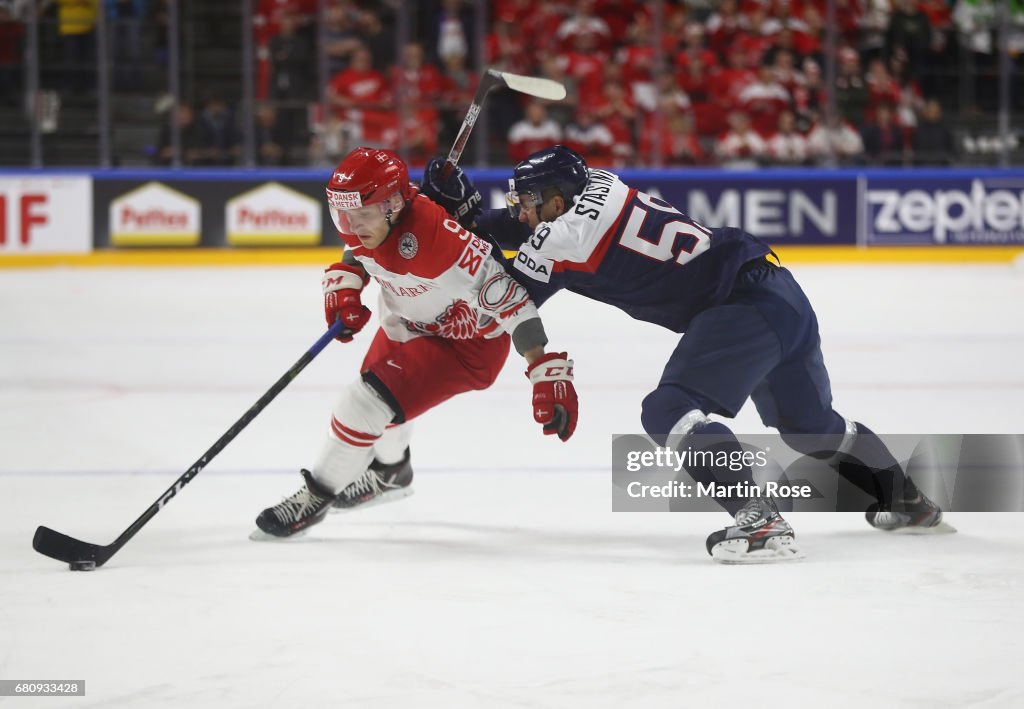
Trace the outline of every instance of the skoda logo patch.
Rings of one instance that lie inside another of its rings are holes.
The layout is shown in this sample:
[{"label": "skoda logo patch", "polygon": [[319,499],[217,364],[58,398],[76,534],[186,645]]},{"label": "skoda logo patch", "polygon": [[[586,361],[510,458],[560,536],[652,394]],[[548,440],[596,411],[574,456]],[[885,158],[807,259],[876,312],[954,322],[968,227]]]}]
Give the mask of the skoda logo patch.
[{"label": "skoda logo patch", "polygon": [[401,235],[398,246],[398,252],[403,258],[412,259],[418,252],[418,241],[414,234],[407,232]]}]

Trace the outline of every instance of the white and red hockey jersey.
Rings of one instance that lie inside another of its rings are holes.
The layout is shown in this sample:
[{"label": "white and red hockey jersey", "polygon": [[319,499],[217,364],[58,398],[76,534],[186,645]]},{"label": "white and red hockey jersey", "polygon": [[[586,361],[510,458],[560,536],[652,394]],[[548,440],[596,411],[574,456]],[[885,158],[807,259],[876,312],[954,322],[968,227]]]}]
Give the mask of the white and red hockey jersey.
[{"label": "white and red hockey jersey", "polygon": [[440,207],[422,195],[415,195],[401,212],[400,219],[386,240],[375,249],[364,248],[355,235],[340,234],[350,253],[380,285],[379,313],[382,327],[390,339],[401,342],[426,334],[455,340],[497,336],[503,331],[511,334],[521,323],[540,317],[525,288],[512,278],[492,255],[492,244],[464,229]]}]

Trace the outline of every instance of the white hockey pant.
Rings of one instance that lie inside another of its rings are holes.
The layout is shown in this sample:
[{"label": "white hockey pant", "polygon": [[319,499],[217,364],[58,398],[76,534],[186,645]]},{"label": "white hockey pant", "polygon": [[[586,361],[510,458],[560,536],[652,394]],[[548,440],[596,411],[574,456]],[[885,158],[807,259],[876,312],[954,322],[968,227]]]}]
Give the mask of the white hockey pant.
[{"label": "white hockey pant", "polygon": [[[361,379],[348,386],[342,393],[334,409],[327,439],[312,470],[315,479],[336,494],[360,477],[367,469],[375,454],[375,448],[381,441],[389,422],[394,418],[394,411],[366,384]],[[393,436],[389,434],[383,442],[384,449],[381,453],[390,452],[396,442],[404,434],[398,429],[408,429],[407,425],[393,427],[398,433]],[[400,459],[407,443],[406,439],[394,460]]]}]

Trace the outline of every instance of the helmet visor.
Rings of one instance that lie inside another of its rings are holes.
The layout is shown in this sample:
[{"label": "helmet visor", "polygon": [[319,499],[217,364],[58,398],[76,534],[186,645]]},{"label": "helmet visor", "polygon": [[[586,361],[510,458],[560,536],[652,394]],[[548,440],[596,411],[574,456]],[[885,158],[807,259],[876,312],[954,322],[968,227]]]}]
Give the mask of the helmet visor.
[{"label": "helmet visor", "polygon": [[388,201],[378,202],[368,205],[363,205],[360,194],[356,192],[342,192],[327,190],[327,199],[331,216],[337,230],[342,233],[357,235],[366,235],[375,233],[386,220],[386,214],[388,207]]},{"label": "helmet visor", "polygon": [[535,191],[517,191],[514,179],[509,179],[509,190],[505,195],[506,205],[513,219],[518,219],[522,210],[540,209],[544,201],[540,194]]}]

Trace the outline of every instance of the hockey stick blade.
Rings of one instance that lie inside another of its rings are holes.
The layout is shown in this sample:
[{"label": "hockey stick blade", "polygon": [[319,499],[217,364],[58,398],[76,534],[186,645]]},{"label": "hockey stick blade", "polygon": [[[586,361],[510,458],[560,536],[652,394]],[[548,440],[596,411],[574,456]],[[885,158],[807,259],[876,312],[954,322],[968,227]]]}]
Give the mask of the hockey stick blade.
[{"label": "hockey stick blade", "polygon": [[33,538],[33,548],[42,555],[71,564],[81,561],[94,562],[95,567],[101,567],[177,495],[220,452],[336,337],[347,331],[344,321],[339,319],[313,344],[285,374],[281,377],[187,470],[125,530],[110,545],[102,546],[82,541],[43,526],[38,527]]},{"label": "hockey stick blade", "polygon": [[450,177],[459,161],[478,118],[487,95],[490,91],[502,85],[515,91],[543,99],[552,100],[560,100],[566,97],[566,91],[564,86],[554,80],[497,71],[489,68],[482,76],[476,92],[459,131],[441,171],[440,178],[442,183]]},{"label": "hockey stick blade", "polygon": [[46,556],[69,564],[78,561],[93,561],[97,567],[102,566],[109,558],[111,554],[108,547],[103,547],[73,538],[44,526],[38,526],[33,538],[33,546],[34,550]]},{"label": "hockey stick blade", "polygon": [[563,85],[553,80],[504,72],[501,72],[501,76],[508,88],[521,93],[547,100],[559,101],[566,97],[566,90]]}]

